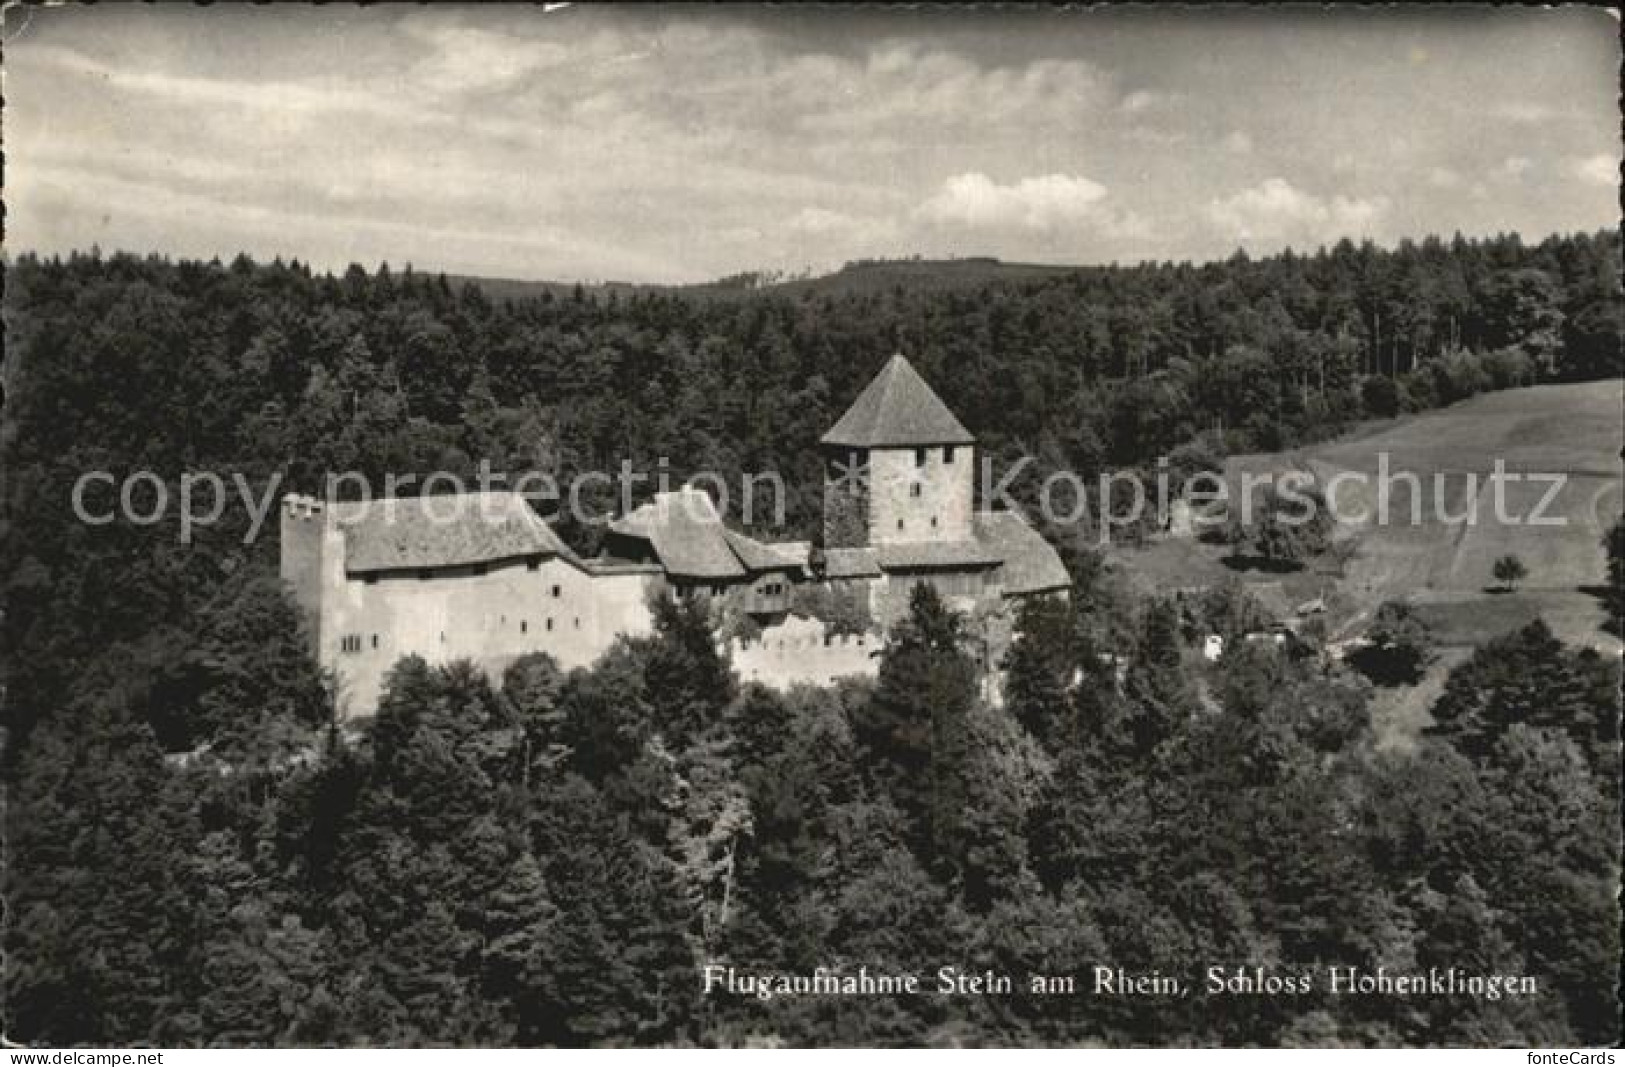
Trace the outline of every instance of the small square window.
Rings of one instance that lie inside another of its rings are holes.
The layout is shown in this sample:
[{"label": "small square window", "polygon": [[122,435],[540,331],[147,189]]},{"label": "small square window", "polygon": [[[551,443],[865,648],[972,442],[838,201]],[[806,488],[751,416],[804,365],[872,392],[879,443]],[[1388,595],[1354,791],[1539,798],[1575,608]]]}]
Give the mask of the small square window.
[{"label": "small square window", "polygon": [[904,519],[897,519],[897,530],[901,532],[904,528]]},{"label": "small square window", "polygon": [[919,498],[922,494],[922,484],[915,482],[910,485],[910,495],[914,498]]},{"label": "small square window", "polygon": [[955,446],[944,446],[943,453],[943,463],[948,466],[954,462],[955,454]]},{"label": "small square window", "polygon": [[930,526],[934,529],[938,528],[938,521],[937,517],[933,516],[930,520]]}]

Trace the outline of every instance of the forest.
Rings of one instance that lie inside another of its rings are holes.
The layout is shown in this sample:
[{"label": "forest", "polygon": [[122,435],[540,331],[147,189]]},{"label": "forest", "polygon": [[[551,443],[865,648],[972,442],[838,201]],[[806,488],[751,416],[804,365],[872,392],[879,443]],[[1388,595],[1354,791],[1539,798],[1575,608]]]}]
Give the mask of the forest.
[{"label": "forest", "polygon": [[[1243,643],[1214,665],[1193,661],[1175,604],[1136,593],[1080,541],[1064,545],[1074,596],[1022,609],[1003,710],[981,703],[957,618],[924,592],[888,641],[877,681],[782,693],[740,684],[717,653],[704,601],[663,599],[654,636],[622,640],[592,668],[567,672],[537,655],[490,679],[464,664],[398,663],[377,717],[342,727],[277,578],[274,534],[248,543],[241,511],[181,544],[172,524],[78,522],[69,491],[83,471],[213,472],[315,493],[325,475],[542,470],[558,476],[668,459],[673,473],[780,470],[790,488],[787,537],[816,533],[822,472],[814,444],[886,355],[902,349],[995,457],[1083,475],[1287,447],[1497,387],[1618,375],[1624,321],[1618,233],[1522,242],[1514,237],[1357,246],[1218,263],[1100,267],[972,288],[823,291],[805,282],[718,295],[573,291],[508,301],[410,269],[318,274],[300,263],[201,262],[94,252],[8,262],[5,281],[3,608],[5,731],[5,1030],[9,1040],[42,1045],[1044,1044],[1597,1045],[1618,1039],[1618,661],[1563,645],[1539,622],[1491,642],[1453,671],[1414,749],[1378,747],[1370,725],[1371,680],[1334,662]],[[1096,964],[1193,976],[1207,963],[1296,973],[1329,965],[1536,975],[1538,995],[1503,999],[1305,996],[1156,999],[1028,996],[753,1000],[700,993],[710,962],[754,973],[853,969],[1082,974]],[[595,529],[564,531],[591,552]]]}]

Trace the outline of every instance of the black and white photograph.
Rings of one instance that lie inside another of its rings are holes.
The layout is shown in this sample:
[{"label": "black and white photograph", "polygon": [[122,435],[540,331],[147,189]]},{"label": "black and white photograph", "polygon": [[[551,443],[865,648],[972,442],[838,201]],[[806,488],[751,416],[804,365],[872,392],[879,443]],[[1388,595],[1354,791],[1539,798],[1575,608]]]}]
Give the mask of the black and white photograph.
[{"label": "black and white photograph", "polygon": [[10,4],[0,14],[4,354],[0,379],[0,780],[3,839],[0,1030],[6,1064],[163,1064],[171,1050],[1059,1048],[1520,1049],[1523,1063],[1608,1064],[1621,1037],[1621,666],[1625,643],[1625,361],[1620,10],[1596,6],[501,4],[252,5]]}]

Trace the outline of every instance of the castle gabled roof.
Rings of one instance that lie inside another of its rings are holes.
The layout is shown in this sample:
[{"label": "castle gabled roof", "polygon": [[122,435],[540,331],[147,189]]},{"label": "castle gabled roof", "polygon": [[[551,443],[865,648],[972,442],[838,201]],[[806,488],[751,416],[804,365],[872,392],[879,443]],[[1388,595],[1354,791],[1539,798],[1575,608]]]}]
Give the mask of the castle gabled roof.
[{"label": "castle gabled roof", "polygon": [[[778,570],[803,570],[806,565],[807,547],[795,543],[765,544],[746,535],[730,529],[724,529],[723,535],[729,547],[744,566],[752,572],[762,572]],[[799,547],[799,559],[796,553]]]},{"label": "castle gabled roof", "polygon": [[1002,557],[977,541],[923,541],[877,544],[873,550],[881,570],[934,569],[976,569],[999,565]]},{"label": "castle gabled roof", "polygon": [[896,353],[886,364],[822,440],[823,445],[860,448],[907,447],[934,445],[973,444],[975,439],[904,357]]},{"label": "castle gabled roof", "polygon": [[766,544],[725,526],[709,495],[702,489],[686,486],[674,492],[657,493],[654,498],[609,525],[613,533],[646,541],[666,571],[679,577],[703,579],[734,579],[769,571],[799,571],[805,568],[808,545],[804,543]]},{"label": "castle gabled roof", "polygon": [[1056,549],[1018,513],[1007,511],[981,511],[974,514],[974,530],[978,542],[1002,559],[1001,584],[1005,595],[1019,595],[1067,589],[1071,584],[1070,576]]},{"label": "castle gabled roof", "polygon": [[419,497],[392,497],[360,502],[336,502],[333,506],[336,524],[343,534],[345,550],[344,566],[349,573],[466,565],[522,557],[574,557],[552,529],[519,494],[505,491]]},{"label": "castle gabled roof", "polygon": [[647,541],[663,567],[672,575],[689,578],[742,578],[747,572],[729,546],[721,519],[709,495],[700,489],[685,486],[676,492],[658,493],[654,499],[634,509],[609,525],[614,533]]}]

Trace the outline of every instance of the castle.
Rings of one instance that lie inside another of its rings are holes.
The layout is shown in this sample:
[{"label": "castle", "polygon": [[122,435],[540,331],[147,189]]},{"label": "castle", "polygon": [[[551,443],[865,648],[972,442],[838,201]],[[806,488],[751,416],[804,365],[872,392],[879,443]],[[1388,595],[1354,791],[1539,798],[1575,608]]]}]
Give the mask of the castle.
[{"label": "castle", "polygon": [[522,654],[546,650],[565,668],[589,665],[621,634],[640,635],[652,629],[651,598],[662,590],[702,592],[741,624],[723,646],[743,678],[778,686],[874,672],[881,634],[906,611],[912,586],[930,582],[949,605],[973,617],[983,665],[991,675],[1008,640],[1012,603],[1020,598],[1066,593],[1069,577],[1054,549],[1018,513],[974,509],[975,440],[902,355],[893,356],[820,442],[825,464],[822,542],[763,542],[726,526],[707,493],[691,486],[660,494],[610,524],[601,556],[583,559],[515,492],[491,492],[345,503],[289,494],[281,508],[281,576],[306,620],[318,660],[335,677],[341,715],[368,714],[376,708],[386,671],[403,656],[415,654],[435,663],[468,658],[495,676]]}]

